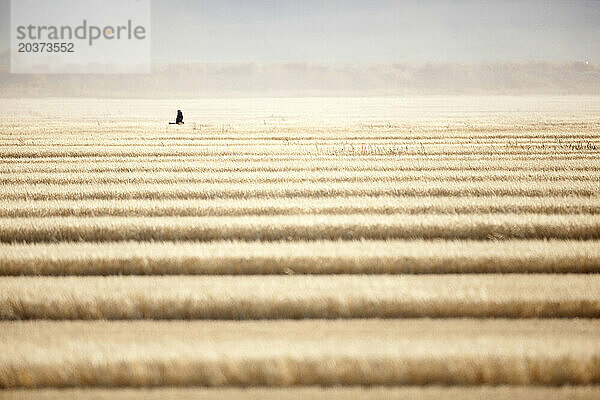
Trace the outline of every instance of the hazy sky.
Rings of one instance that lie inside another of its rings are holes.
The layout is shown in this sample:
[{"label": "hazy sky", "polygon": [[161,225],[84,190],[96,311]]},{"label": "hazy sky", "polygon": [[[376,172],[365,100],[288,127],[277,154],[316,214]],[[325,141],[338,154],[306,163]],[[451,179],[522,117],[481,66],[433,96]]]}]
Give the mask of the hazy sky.
[{"label": "hazy sky", "polygon": [[[277,61],[338,62],[399,62],[454,61],[458,62],[531,61],[583,61],[600,62],[600,0],[504,0],[500,1],[464,0],[445,1],[409,0],[194,0],[153,0],[152,5],[152,53],[154,62],[266,62]],[[0,0],[0,24],[1,52],[8,50],[9,20],[9,0]]]}]

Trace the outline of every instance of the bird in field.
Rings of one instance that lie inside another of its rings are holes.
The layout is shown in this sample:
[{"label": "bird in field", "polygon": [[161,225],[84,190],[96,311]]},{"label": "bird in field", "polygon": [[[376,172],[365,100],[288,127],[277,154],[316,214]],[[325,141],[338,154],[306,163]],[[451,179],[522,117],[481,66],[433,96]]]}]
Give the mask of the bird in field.
[{"label": "bird in field", "polygon": [[177,112],[176,121],[173,123],[174,122],[169,122],[169,124],[174,124],[181,125],[184,124],[183,118],[183,114],[181,110],[177,110]]}]

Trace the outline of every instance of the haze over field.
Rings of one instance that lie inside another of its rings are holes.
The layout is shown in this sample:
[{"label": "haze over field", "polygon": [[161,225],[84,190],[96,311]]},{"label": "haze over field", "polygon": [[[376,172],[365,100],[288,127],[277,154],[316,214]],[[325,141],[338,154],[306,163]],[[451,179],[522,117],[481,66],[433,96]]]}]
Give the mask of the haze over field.
[{"label": "haze over field", "polygon": [[30,75],[0,74],[0,97],[75,97],[144,98],[188,98],[296,96],[378,96],[444,94],[511,94],[515,95],[544,94],[600,94],[600,67],[580,62],[561,64],[543,62],[537,63],[502,63],[480,64],[438,63],[414,64],[401,63],[359,64],[314,64],[301,62],[297,63],[176,64],[155,64],[150,75]]},{"label": "haze over field", "polygon": [[369,2],[333,0],[300,2],[261,0],[250,3],[234,0],[217,2],[180,0],[169,2],[156,0],[152,2],[152,75],[8,75],[9,0],[0,0],[0,14],[5,22],[0,27],[0,97],[136,97],[159,98],[286,96],[358,96],[430,94],[600,94],[600,25],[600,3],[586,0],[566,1],[434,1],[430,2],[378,0]]}]

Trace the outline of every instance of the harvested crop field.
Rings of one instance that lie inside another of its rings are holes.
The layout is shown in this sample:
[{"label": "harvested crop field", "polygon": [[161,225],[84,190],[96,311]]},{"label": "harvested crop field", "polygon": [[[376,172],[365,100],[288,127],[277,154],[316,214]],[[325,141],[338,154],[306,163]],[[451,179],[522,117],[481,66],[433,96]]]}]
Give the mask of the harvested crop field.
[{"label": "harvested crop field", "polygon": [[600,97],[465,97],[240,99],[184,100],[176,104],[186,112],[185,126],[166,126],[174,101],[156,100],[5,99],[0,108],[0,397],[29,399],[168,398],[308,398],[591,399],[600,397]]}]

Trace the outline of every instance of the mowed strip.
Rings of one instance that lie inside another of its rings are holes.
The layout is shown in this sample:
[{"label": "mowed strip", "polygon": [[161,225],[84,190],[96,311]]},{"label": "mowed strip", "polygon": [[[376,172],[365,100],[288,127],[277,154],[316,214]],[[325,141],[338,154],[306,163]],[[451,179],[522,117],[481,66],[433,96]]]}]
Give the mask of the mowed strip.
[{"label": "mowed strip", "polygon": [[505,182],[526,181],[566,183],[573,181],[600,181],[600,171],[439,171],[350,171],[338,170],[336,171],[289,171],[195,172],[169,172],[155,171],[117,172],[99,172],[61,173],[51,172],[29,173],[12,173],[8,175],[0,175],[0,184],[57,184],[126,183],[209,183],[314,182],[391,182],[414,181],[424,182],[445,181],[451,182],[458,181],[501,181]]},{"label": "mowed strip", "polygon": [[466,273],[583,273],[600,272],[600,241],[519,240],[497,241],[416,241],[356,241],[274,242],[145,242],[70,243],[0,244],[0,275],[119,275],[138,274],[142,275],[193,274],[224,275],[269,274],[335,274]]},{"label": "mowed strip", "polygon": [[422,197],[359,196],[357,197],[326,197],[258,198],[238,199],[234,198],[216,199],[97,199],[75,200],[8,200],[0,203],[0,217],[107,216],[223,216],[318,214],[421,214],[426,213],[445,214],[510,213],[569,214],[600,214],[600,196],[586,197],[569,196],[555,197],[497,196],[465,197],[446,197],[442,196]]},{"label": "mowed strip", "polygon": [[[278,126],[280,135],[269,135],[264,132],[239,132],[235,134],[191,131],[159,134],[155,131],[133,133],[123,129],[118,132],[97,132],[96,136],[82,135],[75,132],[66,132],[61,135],[40,135],[39,131],[35,132],[19,131],[18,135],[7,133],[1,129],[6,127],[0,121],[0,146],[13,146],[26,144],[36,146],[70,145],[77,146],[120,145],[124,146],[157,145],[165,144],[174,145],[222,145],[228,143],[250,145],[271,145],[312,143],[323,144],[367,145],[372,144],[442,144],[463,143],[468,145],[477,144],[504,144],[523,145],[533,143],[552,145],[557,144],[587,143],[598,144],[600,133],[588,130],[574,131],[570,133],[545,131],[538,132],[524,131],[517,134],[513,132],[470,132],[466,129],[459,131],[441,131],[417,134],[406,132],[380,130],[378,133],[374,128],[365,131],[357,127],[317,132],[313,130],[313,135],[306,135],[307,131],[315,128],[307,127],[299,127],[295,129],[287,129],[287,136],[283,126]],[[77,127],[83,127],[81,121]],[[597,124],[596,129],[600,128]]]},{"label": "mowed strip", "polygon": [[236,145],[254,146],[269,147],[287,145],[326,145],[353,146],[357,148],[365,148],[369,146],[390,145],[451,145],[462,144],[467,146],[480,145],[511,146],[540,145],[551,146],[600,146],[599,138],[586,135],[573,135],[569,137],[530,137],[526,139],[521,137],[504,138],[500,137],[481,137],[477,138],[465,137],[441,137],[433,138],[387,137],[351,138],[329,137],[307,139],[303,138],[284,138],[274,139],[240,136],[229,139],[218,139],[207,137],[195,137],[183,138],[175,137],[169,138],[151,137],[147,136],[139,138],[113,136],[109,137],[96,137],[84,138],[75,136],[67,137],[62,137],[56,140],[47,137],[41,138],[33,136],[23,135],[18,138],[0,136],[0,148],[6,147],[13,148],[20,145],[26,144],[30,146],[57,147],[96,147],[100,146],[111,147],[133,146],[137,148],[144,147],[155,147],[166,144],[170,146],[205,147],[221,147],[226,143]]},{"label": "mowed strip", "polygon": [[484,317],[547,318],[600,317],[600,274],[564,274],[558,277],[554,274],[444,274],[440,275],[346,275],[324,276],[305,275],[289,276],[274,275],[248,276],[148,276],[0,277],[0,319],[12,320],[17,319],[283,319],[328,318]]},{"label": "mowed strip", "polygon": [[239,159],[176,157],[123,158],[117,159],[97,157],[89,158],[79,158],[67,157],[52,159],[18,159],[0,160],[0,173],[6,174],[21,173],[109,172],[155,171],[170,172],[231,172],[252,171],[256,172],[303,171],[600,171],[600,162],[598,158],[579,157],[575,156],[570,158],[559,158],[555,157],[543,159],[500,157],[493,159],[458,159],[419,157],[351,157],[274,157],[269,156]]},{"label": "mowed strip", "polygon": [[409,215],[403,214],[381,215],[355,214],[351,215],[317,215],[209,217],[72,217],[0,218],[0,242],[106,241],[133,240],[139,241],[188,240],[206,241],[217,240],[271,241],[276,240],[342,240],[371,239],[377,240],[400,239],[572,239],[584,240],[600,239],[600,215],[486,214],[423,214]]},{"label": "mowed strip", "polygon": [[[466,385],[538,385],[597,384],[600,380],[600,320],[477,320],[465,319],[443,320],[409,319],[405,320],[207,321],[34,321],[0,322],[3,339],[0,343],[0,387],[5,388],[87,387],[107,387],[209,386],[213,387],[246,386],[294,387],[302,385],[336,386],[341,385],[464,385],[460,388],[444,388],[443,397],[450,391],[464,389]],[[427,390],[442,390],[434,386]]]},{"label": "mowed strip", "polygon": [[434,182],[426,181],[372,182],[368,181],[362,182],[318,182],[222,183],[163,183],[63,184],[13,184],[0,187],[0,200],[31,200],[130,199],[204,199],[227,198],[276,197],[393,196],[594,196],[600,194],[600,183],[596,181],[569,181],[558,184],[554,182],[516,181],[507,182],[497,181],[442,181]]},{"label": "mowed strip", "polygon": [[[241,141],[277,141],[285,143],[296,141],[335,141],[339,142],[350,141],[406,140],[414,142],[432,140],[443,140],[447,141],[460,140],[475,142],[489,140],[510,140],[510,142],[526,143],[530,141],[581,141],[598,139],[600,135],[600,124],[595,116],[596,122],[578,123],[563,121],[557,124],[537,124],[528,128],[521,125],[489,126],[487,130],[483,127],[476,128],[464,126],[440,129],[434,126],[415,126],[413,121],[400,125],[386,127],[369,125],[340,126],[327,128],[325,133],[322,127],[303,124],[295,127],[276,126],[267,130],[242,128],[235,133],[216,131],[181,131],[158,134],[153,121],[144,129],[131,132],[133,128],[139,128],[139,122],[120,126],[115,125],[98,127],[97,123],[87,125],[83,120],[78,122],[75,130],[61,123],[51,128],[64,128],[59,137],[65,142],[82,141],[86,143],[99,142],[158,141],[162,143],[174,141],[194,142],[199,141],[218,142]],[[33,128],[28,124],[20,124],[17,140],[14,132],[6,132],[6,128],[14,128],[14,122],[23,122],[15,119],[13,123],[5,124],[0,120],[0,137],[0,141],[16,141],[18,145],[30,140],[40,144],[52,143],[45,132],[41,134],[39,128]],[[96,129],[97,136],[90,137],[80,134],[88,128]],[[46,129],[50,128],[54,121],[44,121]]]},{"label": "mowed strip", "polygon": [[134,399],[157,400],[193,399],[208,400],[298,400],[313,399],[342,400],[346,399],[369,400],[378,400],[382,399],[399,400],[411,399],[420,400],[437,400],[441,399],[454,400],[506,399],[523,400],[594,400],[600,397],[600,385],[590,385],[551,387],[539,386],[511,386],[507,385],[493,386],[443,386],[439,385],[425,386],[344,386],[326,387],[313,385],[311,386],[273,387],[197,387],[109,388],[17,389],[5,390],[0,393],[7,397],[22,400],[130,400]]}]

